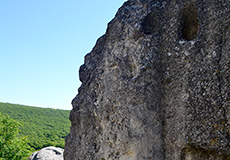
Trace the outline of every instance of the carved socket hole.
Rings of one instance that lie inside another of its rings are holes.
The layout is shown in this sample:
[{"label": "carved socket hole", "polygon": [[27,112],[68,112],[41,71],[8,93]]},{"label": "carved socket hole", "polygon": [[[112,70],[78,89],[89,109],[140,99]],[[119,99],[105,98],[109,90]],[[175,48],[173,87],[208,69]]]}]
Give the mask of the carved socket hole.
[{"label": "carved socket hole", "polygon": [[189,148],[186,148],[182,149],[181,156],[180,160],[229,160],[230,157],[229,156],[225,156],[219,152],[214,150],[207,150],[202,148],[196,147],[198,148],[195,148],[191,146],[186,146]]},{"label": "carved socket hole", "polygon": [[199,28],[198,11],[196,5],[197,4],[191,3],[187,3],[182,10],[181,15],[181,35],[183,39],[189,41],[193,40],[198,36]]},{"label": "carved socket hole", "polygon": [[142,25],[142,30],[144,33],[145,34],[152,34],[157,32],[159,24],[159,18],[157,14],[158,13],[153,11],[149,13],[144,19],[141,25]]}]

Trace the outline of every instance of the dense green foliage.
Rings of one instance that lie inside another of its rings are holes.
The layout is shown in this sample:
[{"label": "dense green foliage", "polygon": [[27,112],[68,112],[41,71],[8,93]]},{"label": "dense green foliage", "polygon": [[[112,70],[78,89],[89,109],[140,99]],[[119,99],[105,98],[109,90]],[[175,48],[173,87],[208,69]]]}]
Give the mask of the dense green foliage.
[{"label": "dense green foliage", "polygon": [[58,110],[47,108],[32,107],[20,105],[5,103],[0,103],[0,111],[3,115],[7,115],[23,124],[20,128],[20,134],[28,137],[29,143],[30,146],[37,150],[43,148],[47,146],[54,146],[64,148],[64,140],[65,136],[69,133],[70,126],[70,122],[68,118],[70,110]]},{"label": "dense green foliage", "polygon": [[30,153],[32,150],[29,146],[26,137],[23,137],[19,135],[19,128],[20,124],[16,121],[12,119],[8,116],[5,116],[0,113],[0,159],[9,160],[19,160],[26,159],[28,158]]}]

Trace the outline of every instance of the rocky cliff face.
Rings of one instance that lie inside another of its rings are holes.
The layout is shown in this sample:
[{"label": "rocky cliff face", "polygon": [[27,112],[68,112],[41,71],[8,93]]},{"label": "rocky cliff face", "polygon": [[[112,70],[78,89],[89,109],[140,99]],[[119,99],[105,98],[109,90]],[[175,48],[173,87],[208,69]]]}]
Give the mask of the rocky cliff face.
[{"label": "rocky cliff face", "polygon": [[195,0],[129,0],[119,9],[115,17],[109,24],[105,35],[99,38],[91,53],[85,55],[85,62],[80,69],[80,79],[82,83],[79,93],[73,101],[73,108],[70,115],[72,125],[70,133],[67,137],[64,156],[66,160],[186,160],[225,160],[230,159],[230,112],[229,108],[230,92],[230,2],[223,0],[211,0],[207,1]]}]

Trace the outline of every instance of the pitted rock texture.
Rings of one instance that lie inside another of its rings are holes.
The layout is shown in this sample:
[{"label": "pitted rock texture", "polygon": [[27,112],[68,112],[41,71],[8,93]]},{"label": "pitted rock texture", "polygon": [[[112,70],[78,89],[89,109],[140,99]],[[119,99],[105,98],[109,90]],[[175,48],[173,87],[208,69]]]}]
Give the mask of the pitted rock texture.
[{"label": "pitted rock texture", "polygon": [[105,35],[99,38],[93,50],[85,56],[85,62],[80,68],[80,79],[82,83],[78,94],[72,102],[73,106],[70,116],[72,124],[71,131],[67,137],[64,155],[65,160],[185,160],[230,160],[230,112],[229,108],[230,94],[230,2],[223,0],[211,0],[207,1],[193,0],[129,0],[119,9],[115,17],[109,24]]}]

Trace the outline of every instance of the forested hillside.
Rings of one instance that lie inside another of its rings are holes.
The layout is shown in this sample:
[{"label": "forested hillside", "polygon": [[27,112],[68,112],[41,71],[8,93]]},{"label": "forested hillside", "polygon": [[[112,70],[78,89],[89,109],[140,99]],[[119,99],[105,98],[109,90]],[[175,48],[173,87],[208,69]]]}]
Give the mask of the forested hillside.
[{"label": "forested hillside", "polygon": [[23,136],[27,136],[29,141],[29,145],[35,149],[40,149],[46,146],[56,146],[64,148],[64,140],[65,136],[69,133],[70,126],[70,122],[68,118],[70,110],[64,110],[45,108],[33,107],[13,104],[5,103],[0,103],[0,112],[4,115],[8,115],[23,124],[22,125],[20,129],[21,129],[21,133]]}]

